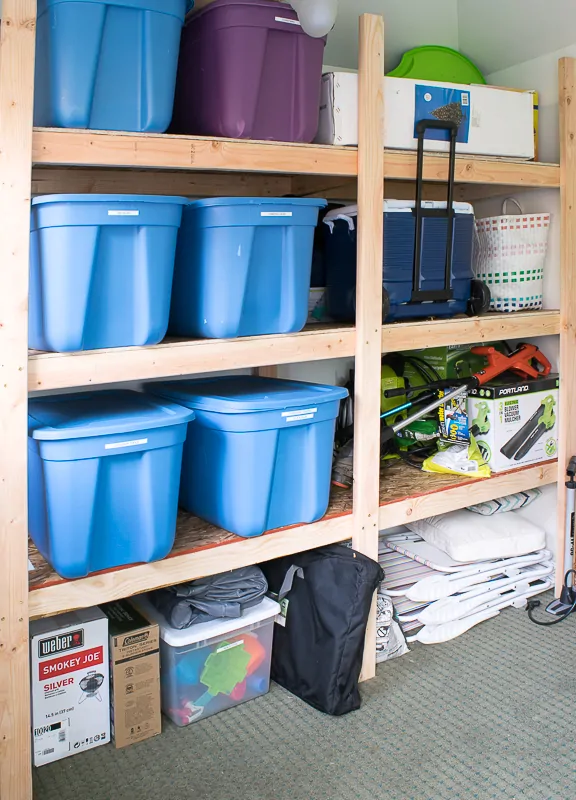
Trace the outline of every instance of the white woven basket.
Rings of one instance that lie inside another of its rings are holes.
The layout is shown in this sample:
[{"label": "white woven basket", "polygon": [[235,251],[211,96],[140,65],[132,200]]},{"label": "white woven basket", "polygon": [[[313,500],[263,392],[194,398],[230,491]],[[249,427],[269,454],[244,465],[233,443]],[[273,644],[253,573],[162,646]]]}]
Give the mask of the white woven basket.
[{"label": "white woven basket", "polygon": [[[543,275],[550,223],[550,214],[523,214],[520,204],[513,198],[508,198],[503,202],[502,215],[476,220],[476,235],[474,259],[475,276],[489,286],[491,298],[491,310],[508,312],[526,309],[541,309],[543,302]],[[506,211],[508,202],[513,202],[520,211],[520,215],[508,215]]]}]

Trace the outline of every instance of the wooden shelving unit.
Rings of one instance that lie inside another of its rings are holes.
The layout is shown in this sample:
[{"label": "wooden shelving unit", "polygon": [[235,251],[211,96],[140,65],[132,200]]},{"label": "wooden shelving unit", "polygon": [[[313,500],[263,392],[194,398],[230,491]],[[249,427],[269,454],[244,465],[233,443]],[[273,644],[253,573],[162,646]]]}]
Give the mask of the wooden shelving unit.
[{"label": "wooden shelving unit", "polygon": [[[189,514],[180,512],[175,545],[166,561],[127,567],[96,574],[74,581],[65,581],[51,569],[31,543],[28,555],[35,568],[30,577],[29,618],[46,616],[117,599],[219,572],[249,565],[312,548],[349,540],[353,535],[353,505],[351,492],[334,489],[327,515],[319,522],[270,532],[254,539],[242,539]],[[508,494],[553,483],[557,478],[557,463],[553,461],[480,480],[469,479],[446,475],[431,476],[399,463],[381,471],[380,489],[379,528],[392,527]]]},{"label": "wooden shelving unit", "polygon": [[[466,506],[470,503],[554,482],[576,448],[576,428],[571,421],[572,396],[576,396],[576,282],[573,269],[576,253],[576,60],[562,60],[560,89],[562,165],[467,157],[457,158],[458,197],[483,197],[513,188],[560,188],[562,200],[562,306],[560,310],[381,326],[382,200],[385,195],[414,193],[415,154],[383,151],[383,21],[367,14],[360,21],[359,94],[359,148],[344,148],[175,136],[32,128],[36,0],[3,0],[0,64],[0,265],[0,704],[0,797],[10,800],[31,800],[28,619],[94,604],[348,538],[357,549],[376,557],[379,528]],[[356,357],[355,483],[353,492],[333,493],[328,515],[317,523],[271,532],[254,540],[242,540],[187,515],[180,516],[176,546],[166,561],[96,574],[71,583],[56,576],[32,547],[29,554],[36,569],[29,588],[27,521],[27,394],[248,367],[266,371],[275,365],[336,358]],[[357,326],[313,326],[295,335],[254,337],[229,341],[168,341],[157,346],[65,354],[27,352],[27,320],[30,189],[35,193],[80,192],[152,193],[197,196],[222,195],[320,195],[345,198],[357,196],[360,217]],[[559,464],[547,463],[479,481],[417,473],[401,465],[380,471],[379,440],[380,354],[405,349],[561,334],[561,446]],[[440,155],[426,159],[427,192],[447,176],[447,159]],[[374,674],[374,619],[372,615],[366,646],[364,678]],[[559,541],[563,532],[562,508]]]},{"label": "wooden shelving unit", "polygon": [[[248,337],[231,340],[174,340],[151,347],[133,347],[59,354],[30,351],[28,371],[28,392],[60,390],[77,386],[100,385],[123,381],[140,381],[198,373],[222,371],[241,368],[257,368],[265,366],[348,357],[354,357],[356,350],[356,329],[352,326],[309,325],[302,333],[271,336]],[[431,338],[436,346],[451,344],[469,344],[493,341],[505,338],[516,339],[560,334],[560,311],[542,311],[538,312],[520,312],[511,318],[498,313],[476,318],[383,325],[381,349],[382,353],[430,347]]]}]

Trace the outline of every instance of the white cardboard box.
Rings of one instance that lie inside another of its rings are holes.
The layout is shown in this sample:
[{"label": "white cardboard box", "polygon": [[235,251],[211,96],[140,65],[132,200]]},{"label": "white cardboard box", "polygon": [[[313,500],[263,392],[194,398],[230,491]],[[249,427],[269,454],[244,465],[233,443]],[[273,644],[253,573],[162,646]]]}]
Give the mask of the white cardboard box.
[{"label": "white cardboard box", "polygon": [[[417,146],[414,130],[415,122],[422,118],[433,118],[439,107],[453,103],[460,104],[460,110],[465,119],[460,128],[457,149],[458,153],[525,159],[534,159],[534,95],[532,91],[521,92],[488,86],[441,83],[429,81],[386,77],[384,81],[385,123],[385,147],[393,149],[414,150]],[[349,72],[331,72],[323,75],[319,128],[316,143],[346,146],[358,145],[358,74]],[[449,148],[448,141],[438,141],[426,138],[425,150],[446,152]]]},{"label": "white cardboard box", "polygon": [[50,618],[33,621],[30,626],[32,714],[32,744],[34,765],[38,767],[110,742],[109,666],[108,653],[108,618],[97,608],[89,608]]}]

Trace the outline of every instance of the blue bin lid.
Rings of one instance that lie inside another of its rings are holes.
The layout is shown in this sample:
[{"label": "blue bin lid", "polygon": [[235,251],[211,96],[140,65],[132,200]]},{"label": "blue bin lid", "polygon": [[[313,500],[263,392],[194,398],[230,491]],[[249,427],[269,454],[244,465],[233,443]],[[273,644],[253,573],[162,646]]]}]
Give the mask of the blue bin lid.
[{"label": "blue bin lid", "polygon": [[38,440],[66,440],[132,432],[170,426],[190,422],[194,417],[194,413],[188,409],[171,402],[164,401],[147,394],[126,390],[64,395],[33,400],[29,404],[29,435]]},{"label": "blue bin lid", "polygon": [[252,376],[231,376],[189,381],[152,384],[148,390],[183,404],[190,408],[228,414],[249,413],[287,409],[338,401],[347,397],[349,393],[345,388],[301,382]]},{"label": "blue bin lid", "polygon": [[46,203],[65,202],[100,202],[108,204],[115,202],[122,203],[168,203],[173,204],[186,205],[190,202],[187,198],[176,196],[105,194],[55,194],[39,196],[32,200],[32,206]]},{"label": "blue bin lid", "polygon": [[190,206],[196,208],[202,207],[225,206],[246,206],[275,205],[323,208],[328,205],[327,200],[316,198],[284,198],[262,197],[219,197],[217,198],[207,198],[189,202]]}]

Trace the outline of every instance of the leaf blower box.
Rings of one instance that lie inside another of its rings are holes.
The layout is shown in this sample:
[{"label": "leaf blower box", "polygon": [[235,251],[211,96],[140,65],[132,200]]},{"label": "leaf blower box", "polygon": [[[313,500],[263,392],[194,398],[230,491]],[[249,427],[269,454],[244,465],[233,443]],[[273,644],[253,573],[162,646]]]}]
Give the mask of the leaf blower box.
[{"label": "leaf blower box", "polygon": [[44,765],[110,742],[110,715],[108,649],[108,619],[98,608],[90,608],[32,622],[30,626],[33,761],[36,767]]},{"label": "leaf blower box", "polygon": [[109,637],[112,707],[112,736],[117,749],[148,739],[161,733],[159,630],[158,625],[148,622],[127,600],[107,604],[101,607],[109,622]]},{"label": "leaf blower box", "polygon": [[483,456],[493,472],[502,472],[522,466],[551,460],[557,457],[558,443],[558,374],[536,380],[504,379],[493,382],[470,392],[468,400],[468,414],[471,430],[474,434]]}]

